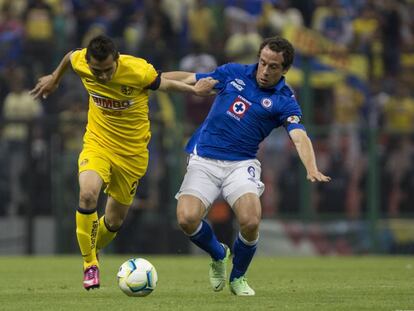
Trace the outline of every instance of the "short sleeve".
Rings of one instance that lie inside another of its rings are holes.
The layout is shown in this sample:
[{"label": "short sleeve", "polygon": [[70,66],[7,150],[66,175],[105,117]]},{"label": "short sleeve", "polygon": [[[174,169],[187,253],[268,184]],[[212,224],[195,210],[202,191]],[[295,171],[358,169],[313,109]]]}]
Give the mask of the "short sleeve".
[{"label": "short sleeve", "polygon": [[216,68],[214,71],[207,73],[196,73],[196,78],[197,82],[198,80],[203,78],[210,77],[214,79],[220,81],[215,85],[214,89],[223,89],[225,85],[225,83],[232,71],[231,69],[232,69],[233,64],[226,64]]},{"label": "short sleeve", "polygon": [[70,60],[72,67],[76,72],[78,70],[81,65],[81,63],[86,54],[86,48],[84,49],[79,49],[73,50],[70,56]]},{"label": "short sleeve", "polygon": [[294,98],[290,98],[285,101],[285,102],[281,111],[279,115],[279,120],[278,120],[285,128],[288,132],[292,130],[297,128],[305,130],[305,127],[301,124],[302,112],[300,107],[296,100]]},{"label": "short sleeve", "polygon": [[144,68],[145,74],[143,77],[142,84],[144,88],[148,88],[157,78],[158,77],[158,73],[152,65],[148,63],[146,63],[146,65]]}]

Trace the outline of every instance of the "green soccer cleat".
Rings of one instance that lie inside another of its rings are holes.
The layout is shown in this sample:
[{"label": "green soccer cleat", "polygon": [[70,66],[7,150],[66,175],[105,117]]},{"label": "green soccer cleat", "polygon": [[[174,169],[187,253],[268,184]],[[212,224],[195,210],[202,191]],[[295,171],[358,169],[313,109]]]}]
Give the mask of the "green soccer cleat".
[{"label": "green soccer cleat", "polygon": [[210,264],[209,276],[210,278],[210,283],[213,288],[213,290],[217,292],[222,290],[225,286],[226,282],[226,270],[227,262],[230,256],[230,250],[228,246],[222,243],[221,244],[225,251],[225,257],[222,259],[217,261],[213,260]]},{"label": "green soccer cleat", "polygon": [[230,283],[230,289],[233,294],[239,296],[253,296],[255,295],[255,291],[248,285],[247,280],[245,276],[241,276],[240,278],[236,278],[232,281]]}]

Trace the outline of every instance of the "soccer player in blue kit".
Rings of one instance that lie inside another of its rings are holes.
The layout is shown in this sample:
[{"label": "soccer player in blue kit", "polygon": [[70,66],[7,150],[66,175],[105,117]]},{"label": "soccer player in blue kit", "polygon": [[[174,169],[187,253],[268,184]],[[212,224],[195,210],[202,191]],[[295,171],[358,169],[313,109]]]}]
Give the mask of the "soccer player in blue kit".
[{"label": "soccer player in blue kit", "polygon": [[248,65],[232,63],[226,64],[209,73],[170,72],[162,74],[168,78],[192,84],[202,78],[211,78],[215,80],[214,89],[217,93],[214,103],[204,122],[193,135],[187,145],[186,150],[190,155],[187,171],[177,196],[177,217],[180,227],[193,243],[212,256],[209,273],[210,281],[214,291],[221,291],[226,283],[226,265],[230,255],[229,247],[218,241],[209,224],[203,219],[208,212],[211,205],[220,193],[233,209],[239,224],[240,230],[233,246],[233,265],[229,281],[231,293],[240,296],[252,296],[256,293],[246,282],[246,272],[256,250],[259,238],[259,226],[261,218],[261,206],[259,197],[264,192],[264,186],[260,179],[261,165],[256,156],[260,144],[276,127],[283,126],[287,131],[307,172],[307,179],[312,182],[328,182],[331,178],[321,173],[317,167],[313,147],[304,127],[300,122],[302,113],[292,91],[286,83],[284,77],[294,60],[294,49],[289,41],[280,37],[273,37],[264,40],[259,49],[259,63]]}]

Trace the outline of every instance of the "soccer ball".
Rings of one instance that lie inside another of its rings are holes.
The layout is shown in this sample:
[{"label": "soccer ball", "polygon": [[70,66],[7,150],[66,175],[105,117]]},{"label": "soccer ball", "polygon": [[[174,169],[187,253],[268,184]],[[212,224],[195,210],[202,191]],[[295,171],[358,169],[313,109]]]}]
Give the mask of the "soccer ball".
[{"label": "soccer ball", "polygon": [[157,284],[158,278],[156,270],[154,266],[148,261],[144,259],[140,258],[134,258],[126,261],[121,265],[117,274],[118,280],[118,284],[121,290],[128,296],[141,297],[149,295],[155,288]]}]

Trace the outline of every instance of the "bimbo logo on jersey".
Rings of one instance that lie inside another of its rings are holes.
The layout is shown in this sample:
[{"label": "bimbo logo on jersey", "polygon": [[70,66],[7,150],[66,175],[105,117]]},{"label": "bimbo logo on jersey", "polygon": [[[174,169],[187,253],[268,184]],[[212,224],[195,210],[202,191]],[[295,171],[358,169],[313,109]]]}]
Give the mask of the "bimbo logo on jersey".
[{"label": "bimbo logo on jersey", "polygon": [[252,104],[247,100],[241,96],[239,95],[232,103],[229,108],[227,112],[227,114],[236,119],[240,121],[240,120],[245,114]]},{"label": "bimbo logo on jersey", "polygon": [[90,95],[94,102],[97,106],[102,108],[116,110],[122,110],[126,109],[130,107],[132,103],[128,100],[119,100],[103,97],[99,95],[91,93]]}]

